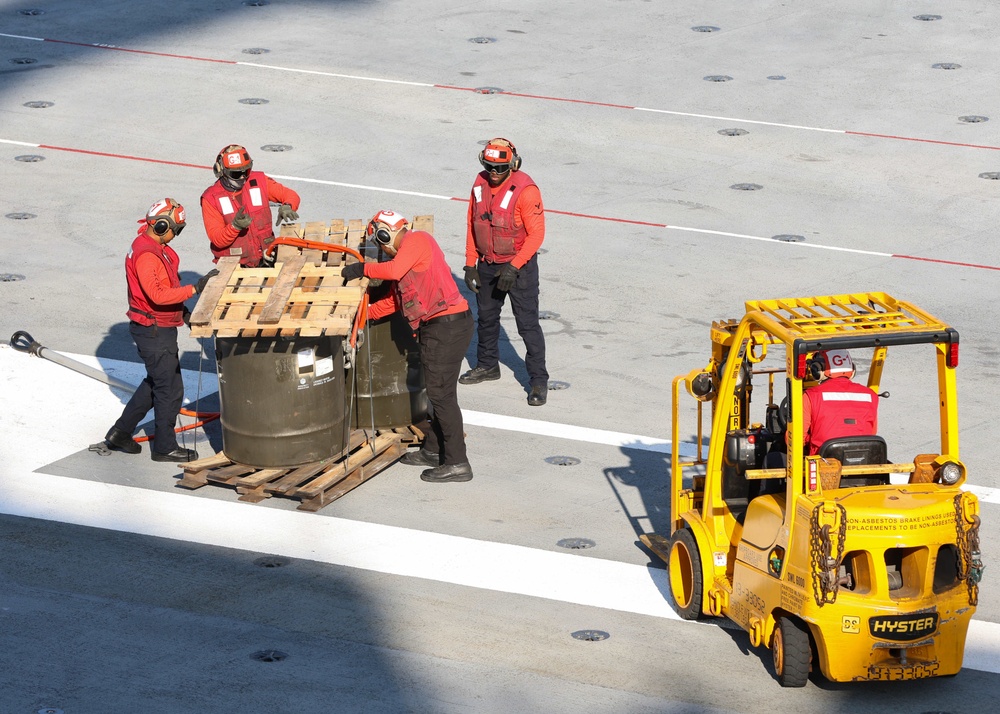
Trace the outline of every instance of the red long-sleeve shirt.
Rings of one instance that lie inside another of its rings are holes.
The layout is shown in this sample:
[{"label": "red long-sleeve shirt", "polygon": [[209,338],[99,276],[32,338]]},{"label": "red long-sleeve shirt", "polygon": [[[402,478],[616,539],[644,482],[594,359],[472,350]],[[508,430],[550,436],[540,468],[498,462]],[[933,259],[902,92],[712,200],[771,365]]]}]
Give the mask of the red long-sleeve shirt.
[{"label": "red long-sleeve shirt", "polygon": [[[385,262],[365,262],[364,267],[364,275],[369,278],[398,281],[410,270],[422,272],[430,268],[433,256],[430,243],[423,232],[411,231],[406,233],[400,243],[398,252],[392,260]],[[396,290],[391,290],[386,296],[369,305],[368,314],[371,319],[378,319],[394,312],[400,308]],[[442,312],[437,316],[463,312],[469,309],[467,301],[463,300]]]},{"label": "red long-sleeve shirt", "polygon": [[135,262],[136,275],[143,291],[148,301],[159,306],[169,306],[182,303],[195,294],[195,287],[191,285],[184,285],[174,288],[170,286],[170,280],[162,261],[155,255],[151,253],[142,253]]},{"label": "red long-sleeve shirt", "polygon": [[[223,215],[217,206],[210,200],[203,198],[201,204],[204,226],[211,244],[217,249],[228,248],[236,239],[240,233]],[[291,205],[292,209],[298,211],[301,199],[297,193],[267,176],[267,197],[269,202],[273,202]],[[241,192],[236,192],[229,195],[235,196]],[[238,201],[234,198],[234,204],[238,205]]]},{"label": "red long-sleeve shirt", "polygon": [[[524,188],[519,197],[514,210],[514,226],[524,226],[527,234],[523,245],[510,262],[515,269],[520,269],[541,247],[545,234],[544,211],[540,191],[535,184]],[[475,204],[474,198],[470,196],[467,218],[466,266],[475,266],[478,258],[472,227]],[[499,191],[504,190],[509,177],[498,187],[490,186],[491,200]]]}]

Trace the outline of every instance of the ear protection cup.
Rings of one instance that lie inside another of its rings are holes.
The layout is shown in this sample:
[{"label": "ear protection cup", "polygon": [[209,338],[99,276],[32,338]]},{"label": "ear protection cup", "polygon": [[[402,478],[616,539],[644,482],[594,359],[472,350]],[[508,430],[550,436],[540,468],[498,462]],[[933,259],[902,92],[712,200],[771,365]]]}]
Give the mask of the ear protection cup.
[{"label": "ear protection cup", "polygon": [[[497,137],[487,142],[487,147],[491,144],[495,144],[508,147],[511,153],[511,157],[510,161],[511,171],[515,172],[519,170],[521,166],[521,159],[517,152],[516,147],[508,140],[501,137]],[[486,169],[485,149],[480,151],[479,156],[479,161]]]},{"label": "ear protection cup", "polygon": [[381,245],[387,245],[391,244],[396,236],[408,223],[403,216],[392,211],[386,210],[381,210],[368,222],[365,235]]},{"label": "ear protection cup", "polygon": [[824,367],[822,359],[816,358],[808,360],[807,367],[808,375],[812,381],[818,381],[822,378]]},{"label": "ear protection cup", "polygon": [[157,236],[163,236],[169,231],[173,231],[174,235],[178,235],[186,224],[184,207],[172,198],[165,198],[152,205],[148,211],[145,220]]},{"label": "ear protection cup", "polygon": [[393,235],[390,231],[383,227],[380,226],[374,227],[371,233],[372,236],[378,244],[386,245],[392,242]]}]

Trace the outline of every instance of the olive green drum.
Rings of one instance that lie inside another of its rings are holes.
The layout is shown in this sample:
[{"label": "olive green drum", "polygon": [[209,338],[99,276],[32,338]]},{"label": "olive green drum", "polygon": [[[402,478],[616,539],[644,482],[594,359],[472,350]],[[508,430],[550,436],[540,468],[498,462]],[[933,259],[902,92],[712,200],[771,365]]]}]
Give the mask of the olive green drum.
[{"label": "olive green drum", "polygon": [[420,361],[419,345],[408,323],[399,311],[366,327],[364,343],[357,350],[354,368],[348,371],[346,392],[347,408],[351,415],[352,429],[384,429],[409,426],[423,421],[427,416],[428,404]]},{"label": "olive green drum", "polygon": [[235,462],[260,468],[289,467],[341,456],[346,447],[345,378],[342,337],[215,338],[218,369],[224,454]]}]

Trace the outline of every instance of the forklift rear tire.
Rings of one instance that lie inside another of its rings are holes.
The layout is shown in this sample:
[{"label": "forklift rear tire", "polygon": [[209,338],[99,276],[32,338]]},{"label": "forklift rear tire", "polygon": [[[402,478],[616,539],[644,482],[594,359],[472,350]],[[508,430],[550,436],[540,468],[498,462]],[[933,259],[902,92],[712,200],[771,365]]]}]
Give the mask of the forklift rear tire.
[{"label": "forklift rear tire", "polygon": [[771,647],[775,671],[779,682],[784,687],[803,687],[807,682],[811,667],[811,646],[808,628],[800,620],[781,616],[774,630]]},{"label": "forklift rear tire", "polygon": [[694,620],[701,617],[703,596],[703,576],[699,551],[693,534],[686,527],[678,530],[672,535],[669,558],[668,570],[671,594],[677,607],[678,613],[684,620]]}]

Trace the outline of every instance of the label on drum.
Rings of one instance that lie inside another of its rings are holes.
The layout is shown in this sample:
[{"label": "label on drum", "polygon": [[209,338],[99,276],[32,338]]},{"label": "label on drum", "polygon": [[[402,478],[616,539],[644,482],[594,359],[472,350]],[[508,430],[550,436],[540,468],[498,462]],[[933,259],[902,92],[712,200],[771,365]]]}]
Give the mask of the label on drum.
[{"label": "label on drum", "polygon": [[334,361],[331,355],[331,357],[322,358],[316,361],[315,374],[316,378],[321,377],[333,371],[334,365]]},{"label": "label on drum", "polygon": [[297,364],[300,371],[307,369],[312,368],[315,363],[314,353],[312,348],[306,348],[296,353]]}]

